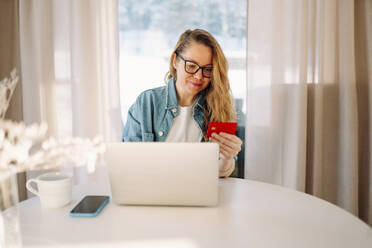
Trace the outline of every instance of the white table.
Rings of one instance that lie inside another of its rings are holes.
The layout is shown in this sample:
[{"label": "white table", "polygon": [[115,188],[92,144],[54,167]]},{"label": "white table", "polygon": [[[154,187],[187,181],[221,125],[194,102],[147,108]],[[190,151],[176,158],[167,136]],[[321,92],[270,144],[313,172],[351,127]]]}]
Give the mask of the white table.
[{"label": "white table", "polygon": [[74,205],[86,194],[111,194],[107,180],[100,180],[101,183],[87,183],[74,188],[72,203],[64,208],[56,209],[42,209],[38,198],[33,198],[20,203],[20,220],[24,247],[150,247],[175,248],[222,247],[297,247],[335,247],[340,248],[345,247],[372,248],[372,229],[357,218],[338,207],[309,195],[274,185],[239,179],[222,179],[219,185],[220,199],[218,207],[157,207],[135,206],[119,206],[111,201],[96,218],[71,218],[68,214]]}]

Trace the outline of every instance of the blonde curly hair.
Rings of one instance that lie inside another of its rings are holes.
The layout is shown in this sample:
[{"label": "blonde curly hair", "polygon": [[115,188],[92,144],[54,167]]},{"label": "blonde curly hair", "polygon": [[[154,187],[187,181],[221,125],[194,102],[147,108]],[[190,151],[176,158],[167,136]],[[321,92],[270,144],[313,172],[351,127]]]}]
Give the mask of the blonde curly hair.
[{"label": "blonde curly hair", "polygon": [[172,76],[176,82],[177,73],[173,65],[173,60],[179,58],[175,54],[181,55],[188,47],[193,42],[207,46],[212,49],[213,61],[213,71],[210,84],[206,89],[206,94],[205,96],[207,104],[203,107],[204,117],[204,124],[203,133],[205,137],[205,133],[210,121],[229,122],[236,121],[236,112],[233,104],[233,100],[229,80],[227,75],[228,67],[228,62],[220,46],[214,37],[207,31],[200,29],[189,30],[189,29],[182,33],[172,53],[169,66],[169,71],[166,75],[166,83]]}]

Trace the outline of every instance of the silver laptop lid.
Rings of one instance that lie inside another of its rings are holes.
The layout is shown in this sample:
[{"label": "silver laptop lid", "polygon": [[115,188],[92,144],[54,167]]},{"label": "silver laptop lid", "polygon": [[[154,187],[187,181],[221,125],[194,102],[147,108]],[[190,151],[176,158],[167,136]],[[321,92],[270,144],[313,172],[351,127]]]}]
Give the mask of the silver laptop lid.
[{"label": "silver laptop lid", "polygon": [[143,143],[126,142],[124,143],[108,143],[105,155],[109,173],[113,201],[119,204],[162,205],[171,205],[212,206],[217,205],[218,199],[218,145],[214,143],[169,143],[157,142],[151,143],[147,142]]}]

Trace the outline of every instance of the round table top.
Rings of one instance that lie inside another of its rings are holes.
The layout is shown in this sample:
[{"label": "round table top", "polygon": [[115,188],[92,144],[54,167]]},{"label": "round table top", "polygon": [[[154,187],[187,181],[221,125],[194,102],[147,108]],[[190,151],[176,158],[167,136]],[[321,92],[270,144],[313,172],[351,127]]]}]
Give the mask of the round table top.
[{"label": "round table top", "polygon": [[19,208],[23,246],[28,247],[52,246],[59,247],[173,247],[187,248],[210,247],[286,247],[335,247],[339,248],[346,247],[372,248],[372,229],[366,224],[354,216],[338,207],[312,196],[279,186],[247,180],[227,178],[219,181],[219,203],[217,207],[177,207],[155,206],[120,206],[111,201],[96,218],[77,218],[69,217],[69,212],[85,194],[110,194],[110,189],[107,183],[88,183],[77,186],[73,189],[73,201],[66,207],[55,209],[45,209],[41,208],[39,199],[35,197],[20,203]]}]

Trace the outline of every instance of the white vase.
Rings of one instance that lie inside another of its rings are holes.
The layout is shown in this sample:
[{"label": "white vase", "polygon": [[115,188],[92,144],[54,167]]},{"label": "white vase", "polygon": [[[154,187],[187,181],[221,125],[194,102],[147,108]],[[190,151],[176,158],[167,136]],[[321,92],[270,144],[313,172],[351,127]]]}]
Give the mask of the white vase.
[{"label": "white vase", "polygon": [[22,241],[20,229],[18,200],[18,192],[17,177],[16,173],[6,172],[0,171],[0,247],[22,247]]}]

